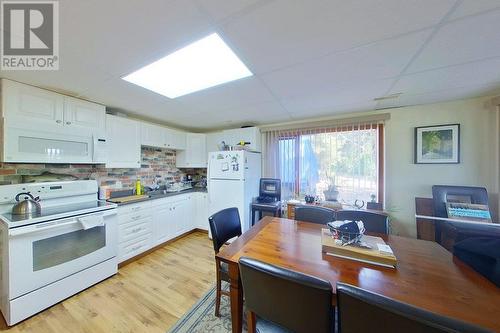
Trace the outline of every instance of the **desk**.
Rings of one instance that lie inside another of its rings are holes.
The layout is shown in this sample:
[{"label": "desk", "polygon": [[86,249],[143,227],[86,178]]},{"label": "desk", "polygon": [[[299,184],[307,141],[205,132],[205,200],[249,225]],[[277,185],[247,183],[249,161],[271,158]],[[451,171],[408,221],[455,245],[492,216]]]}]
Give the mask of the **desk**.
[{"label": "desk", "polygon": [[500,322],[497,317],[500,312],[500,289],[457,259],[437,243],[391,235],[382,237],[392,248],[398,260],[398,269],[392,269],[329,256],[321,252],[320,229],[324,226],[311,223],[294,221],[282,218],[264,217],[261,221],[217,254],[218,259],[229,264],[232,331],[240,333],[242,329],[243,301],[242,288],[239,273],[238,261],[241,256],[247,256],[269,263],[322,278],[331,282],[334,287],[338,281],[348,283],[439,314],[460,319],[500,332]]}]

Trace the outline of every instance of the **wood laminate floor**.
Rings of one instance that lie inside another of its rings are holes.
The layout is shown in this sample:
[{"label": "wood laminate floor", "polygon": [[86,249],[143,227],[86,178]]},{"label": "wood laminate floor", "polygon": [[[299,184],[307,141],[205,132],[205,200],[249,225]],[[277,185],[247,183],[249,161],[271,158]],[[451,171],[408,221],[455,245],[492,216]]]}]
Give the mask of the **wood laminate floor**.
[{"label": "wood laminate floor", "polygon": [[214,251],[206,233],[194,232],[167,245],[119,269],[118,274],[69,298],[34,316],[10,328],[3,322],[0,328],[0,332],[16,333],[21,332],[46,333],[51,332],[92,333],[133,332],[164,333],[207,291],[215,284]]}]

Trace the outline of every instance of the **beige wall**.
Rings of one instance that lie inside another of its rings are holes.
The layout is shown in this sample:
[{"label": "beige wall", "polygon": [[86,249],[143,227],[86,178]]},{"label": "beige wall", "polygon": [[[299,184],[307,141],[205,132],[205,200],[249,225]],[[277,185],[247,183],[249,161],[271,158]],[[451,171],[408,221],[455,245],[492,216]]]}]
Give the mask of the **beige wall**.
[{"label": "beige wall", "polygon": [[[463,100],[445,103],[424,105],[391,109],[391,119],[386,122],[386,208],[390,211],[393,218],[393,232],[400,235],[416,236],[414,196],[431,197],[431,186],[435,184],[482,186],[487,187],[490,197],[490,204],[496,220],[498,217],[498,189],[499,185],[498,168],[498,156],[499,152],[498,143],[498,112],[496,107],[491,104],[492,97]],[[420,126],[461,123],[461,164],[419,165],[413,163],[414,145],[414,128]]]}]

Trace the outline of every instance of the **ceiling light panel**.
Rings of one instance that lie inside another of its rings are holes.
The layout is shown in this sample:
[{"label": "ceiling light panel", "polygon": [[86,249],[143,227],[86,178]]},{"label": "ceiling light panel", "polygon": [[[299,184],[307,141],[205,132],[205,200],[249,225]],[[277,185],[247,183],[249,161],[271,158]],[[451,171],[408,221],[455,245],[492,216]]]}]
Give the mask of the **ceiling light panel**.
[{"label": "ceiling light panel", "polygon": [[166,56],[124,77],[125,80],[170,98],[174,98],[221,84],[254,75],[250,71],[220,37],[218,34],[214,33]]}]

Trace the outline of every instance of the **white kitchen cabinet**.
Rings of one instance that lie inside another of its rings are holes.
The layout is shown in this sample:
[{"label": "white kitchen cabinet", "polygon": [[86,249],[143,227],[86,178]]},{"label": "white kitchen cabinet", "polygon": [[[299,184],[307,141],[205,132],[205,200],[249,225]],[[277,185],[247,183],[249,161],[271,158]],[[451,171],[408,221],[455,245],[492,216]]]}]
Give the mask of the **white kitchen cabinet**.
[{"label": "white kitchen cabinet", "polygon": [[105,106],[83,100],[70,97],[64,97],[64,125],[73,128],[87,129],[93,131],[105,131]]},{"label": "white kitchen cabinet", "polygon": [[167,148],[172,149],[178,150],[182,150],[186,149],[186,133],[181,131],[170,129],[166,129],[166,138]]},{"label": "white kitchen cabinet", "polygon": [[106,164],[106,168],[140,168],[141,164],[141,156],[140,123],[137,121],[118,116],[106,115],[106,133],[108,145],[108,160]]},{"label": "white kitchen cabinet", "polygon": [[174,224],[175,229],[174,230],[174,238],[192,229],[192,211],[190,203],[191,203],[190,198],[184,198],[181,200],[177,201],[172,204]]},{"label": "white kitchen cabinet", "polygon": [[2,82],[2,94],[3,102],[2,109],[3,115],[9,122],[13,126],[19,128],[40,130],[41,129],[55,133],[70,133],[76,135],[81,135],[97,133],[101,134],[105,128],[105,106],[98,104],[60,94],[50,91],[4,79]]},{"label": "white kitchen cabinet", "polygon": [[31,124],[36,123],[38,127],[47,126],[47,129],[63,126],[64,100],[64,96],[53,92],[27,85],[3,79],[2,82],[2,113],[4,117],[9,119],[18,124]]},{"label": "white kitchen cabinet", "polygon": [[199,229],[205,230],[209,230],[208,219],[209,215],[208,210],[208,193],[199,192],[196,193],[194,202],[195,206],[194,212],[195,214],[195,227]]},{"label": "white kitchen cabinet", "polygon": [[223,136],[225,143],[232,146],[236,146],[240,141],[251,142],[248,146],[251,151],[261,152],[261,135],[259,127],[248,127],[246,128],[241,128],[226,130],[223,131]]},{"label": "white kitchen cabinet", "polygon": [[149,146],[154,147],[158,147],[162,148],[166,147],[166,143],[165,128],[157,125],[141,122],[140,126],[141,128],[141,145]]},{"label": "white kitchen cabinet", "polygon": [[207,167],[207,162],[208,156],[206,150],[206,135],[197,133],[186,133],[186,149],[177,153],[176,160],[176,166],[182,168],[203,168]]},{"label": "white kitchen cabinet", "polygon": [[157,125],[146,123],[141,123],[141,145],[147,146],[179,150],[185,149],[186,145],[186,135],[184,132],[171,129]]},{"label": "white kitchen cabinet", "polygon": [[160,244],[166,242],[174,237],[174,213],[172,207],[174,206],[169,202],[163,202],[163,205],[155,207],[155,212],[153,216],[153,221],[155,228],[155,233],[154,240],[155,244]]},{"label": "white kitchen cabinet", "polygon": [[151,248],[154,244],[154,227],[151,206],[151,202],[147,201],[118,207],[118,261],[122,262],[135,256]]}]

